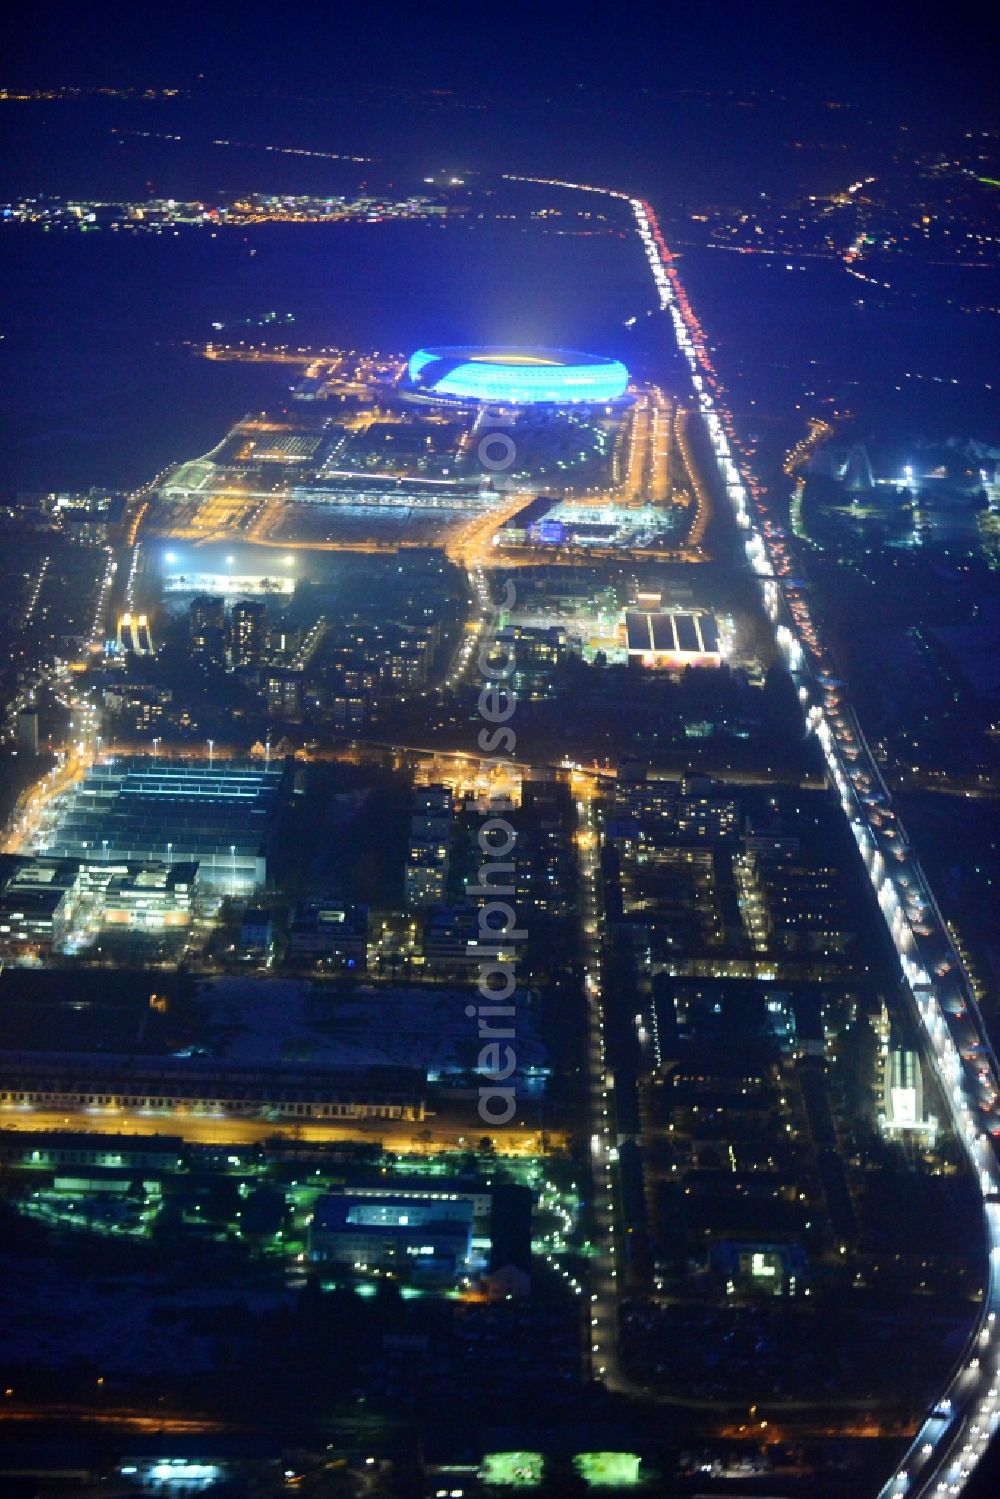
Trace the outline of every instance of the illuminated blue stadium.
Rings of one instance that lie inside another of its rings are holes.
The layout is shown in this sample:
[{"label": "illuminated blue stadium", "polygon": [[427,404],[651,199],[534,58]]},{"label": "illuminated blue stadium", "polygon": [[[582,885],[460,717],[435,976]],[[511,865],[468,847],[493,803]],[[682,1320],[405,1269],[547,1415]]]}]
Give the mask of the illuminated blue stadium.
[{"label": "illuminated blue stadium", "polygon": [[604,403],[619,400],[626,392],[629,371],[618,361],[571,351],[501,347],[488,348],[446,347],[418,350],[409,359],[408,376],[411,387],[426,395],[473,402],[509,405],[542,404]]}]

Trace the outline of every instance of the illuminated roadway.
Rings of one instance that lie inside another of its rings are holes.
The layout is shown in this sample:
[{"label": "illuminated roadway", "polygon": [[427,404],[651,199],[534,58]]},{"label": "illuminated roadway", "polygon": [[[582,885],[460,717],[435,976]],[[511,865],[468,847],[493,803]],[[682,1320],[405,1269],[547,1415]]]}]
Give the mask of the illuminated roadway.
[{"label": "illuminated roadway", "polygon": [[664,505],[670,500],[671,403],[657,387],[638,396],[632,409],[629,433],[626,475],[620,491],[610,490],[600,496],[597,503],[642,505],[649,503]]},{"label": "illuminated roadway", "polygon": [[588,1267],[591,1367],[593,1375],[613,1389],[624,1387],[618,1363],[618,1303],[615,1255],[615,1189],[612,1167],[616,1157],[613,1103],[609,1096],[612,1084],[606,1067],[601,946],[602,906],[600,876],[600,836],[592,797],[577,800],[577,844],[580,887],[586,1017],[588,1131],[590,1139],[592,1257]]},{"label": "illuminated roadway", "polygon": [[505,497],[502,504],[485,514],[476,516],[448,539],[445,546],[446,554],[455,565],[466,569],[472,613],[466,622],[465,633],[446,676],[445,686],[454,687],[468,678],[480,655],[489,655],[502,614],[495,607],[484,569],[494,551],[493,538],[498,528],[521,509],[531,499],[527,493],[513,491]]},{"label": "illuminated roadway", "polygon": [[[423,1120],[358,1119],[348,1124],[306,1122],[284,1118],[246,1118],[189,1109],[131,1110],[112,1107],[85,1107],[68,1111],[15,1104],[0,1106],[0,1128],[30,1131],[77,1130],[95,1133],[181,1136],[187,1143],[203,1145],[239,1145],[262,1144],[277,1137],[326,1144],[342,1141],[383,1142],[392,1149],[419,1153],[429,1148],[458,1150],[483,1137],[483,1124],[474,1110],[427,1115]],[[542,1154],[540,1129],[523,1122],[516,1125],[490,1128],[500,1155]],[[552,1128],[545,1128],[551,1149]],[[558,1128],[554,1138],[562,1140]]]},{"label": "illuminated roadway", "polygon": [[625,193],[572,182],[516,178],[616,198],[629,206],[656,286],[661,310],[669,312],[680,352],[685,359],[722,480],[781,655],[797,687],[807,727],[819,740],[829,777],[856,842],[897,957],[904,988],[954,1129],[981,1195],[988,1266],[981,1302],[964,1352],[896,1469],[879,1492],[878,1498],[960,1494],[1000,1425],[1000,1376],[996,1323],[1000,1302],[1000,1181],[996,1143],[1000,1130],[1000,1079],[995,1053],[962,962],[918,860],[891,803],[891,797],[853,711],[845,702],[799,584],[794,581],[783,532],[761,512],[755,479],[739,460],[730,416],[714,396],[718,383],[704,339],[650,205]]},{"label": "illuminated roadway", "polygon": [[996,1059],[966,974],[922,870],[891,805],[891,799],[853,711],[843,701],[800,588],[793,582],[783,534],[771,522],[754,520],[748,495],[753,479],[735,463],[728,417],[710,393],[716,383],[703,339],[649,205],[632,198],[630,204],[664,309],[670,312],[679,348],[687,361],[719,469],[780,650],[798,690],[807,726],[819,739],[830,779],[851,827],[899,961],[901,974],[958,1138],[962,1144],[982,1195],[989,1264],[984,1296],[967,1349],[903,1459],[880,1492],[880,1497],[960,1493],[999,1423],[995,1316],[1000,1305],[1000,1187],[993,1135],[998,1130],[997,1101],[1000,1095]]}]

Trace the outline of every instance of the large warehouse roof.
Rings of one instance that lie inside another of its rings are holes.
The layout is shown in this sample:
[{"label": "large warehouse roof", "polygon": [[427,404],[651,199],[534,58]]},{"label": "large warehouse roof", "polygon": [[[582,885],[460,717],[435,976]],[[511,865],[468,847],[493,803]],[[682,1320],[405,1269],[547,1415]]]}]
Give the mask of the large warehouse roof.
[{"label": "large warehouse roof", "polygon": [[198,861],[201,881],[222,881],[235,893],[263,881],[266,844],[284,778],[284,764],[266,765],[228,761],[212,763],[126,756],[94,762],[81,781],[55,804],[56,820],[45,838],[48,854],[67,858],[99,857],[136,862],[166,859],[168,863]]},{"label": "large warehouse roof", "polygon": [[674,658],[680,663],[697,662],[717,664],[721,658],[718,627],[714,616],[708,612],[684,610],[652,611],[629,610],[625,617],[628,654],[633,657]]}]

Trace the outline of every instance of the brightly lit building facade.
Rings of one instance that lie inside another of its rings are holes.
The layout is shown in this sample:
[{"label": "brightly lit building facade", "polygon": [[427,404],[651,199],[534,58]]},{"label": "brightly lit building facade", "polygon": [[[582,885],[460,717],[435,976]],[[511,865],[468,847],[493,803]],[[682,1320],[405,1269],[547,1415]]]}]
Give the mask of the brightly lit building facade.
[{"label": "brightly lit building facade", "polygon": [[935,1115],[926,1111],[924,1098],[923,1073],[919,1056],[915,1051],[893,1044],[888,1015],[884,1004],[873,1022],[878,1044],[876,1067],[876,1099],[878,1123],[882,1133],[888,1139],[898,1141],[908,1140],[921,1146],[933,1147],[937,1136],[938,1121]]}]

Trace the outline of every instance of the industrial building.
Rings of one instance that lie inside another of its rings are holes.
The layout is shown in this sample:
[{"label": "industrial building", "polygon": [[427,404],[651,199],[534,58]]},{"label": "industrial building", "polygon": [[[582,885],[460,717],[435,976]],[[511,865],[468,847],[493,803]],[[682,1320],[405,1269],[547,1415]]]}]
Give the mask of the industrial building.
[{"label": "industrial building", "polygon": [[681,669],[687,666],[719,666],[723,660],[718,625],[713,614],[701,610],[627,610],[624,617],[628,664],[651,668]]},{"label": "industrial building", "polygon": [[166,1135],[110,1134],[68,1130],[25,1131],[0,1129],[0,1164],[44,1171],[67,1166],[85,1166],[105,1170],[174,1171],[181,1165],[184,1148],[183,1137]]},{"label": "industrial building", "polygon": [[81,1108],[212,1115],[330,1123],[363,1120],[422,1120],[425,1112],[426,1078],[420,1070],[386,1067],[337,1070],[322,1066],[247,1064],[197,1056],[191,1057],[7,1050],[0,1054],[0,1107],[77,1110]]},{"label": "industrial building", "polygon": [[342,1264],[357,1269],[402,1272],[417,1280],[453,1281],[457,1277],[474,1273],[491,1299],[506,1299],[530,1294],[533,1191],[518,1184],[467,1177],[410,1177],[394,1176],[352,1181],[342,1192],[332,1192],[319,1200],[310,1230],[309,1249],[311,1259]]},{"label": "industrial building", "polygon": [[201,886],[226,894],[247,895],[267,881],[266,853],[284,778],[284,767],[257,763],[225,762],[218,764],[138,757],[123,757],[97,762],[59,802],[53,827],[41,835],[48,855],[109,863],[197,862]]}]

